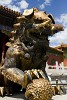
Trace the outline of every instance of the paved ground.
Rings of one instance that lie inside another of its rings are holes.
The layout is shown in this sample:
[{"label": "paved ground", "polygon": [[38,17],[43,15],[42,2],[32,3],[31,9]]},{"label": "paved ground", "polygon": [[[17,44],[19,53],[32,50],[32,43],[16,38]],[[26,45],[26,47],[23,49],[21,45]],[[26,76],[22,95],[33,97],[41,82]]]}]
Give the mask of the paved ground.
[{"label": "paved ground", "polygon": [[0,97],[0,100],[27,100],[24,96],[24,94],[20,93],[19,94],[15,94],[12,96],[8,96]]},{"label": "paved ground", "polygon": [[53,96],[52,100],[67,100],[67,94],[65,95],[59,95]]},{"label": "paved ground", "polygon": [[[25,99],[24,94],[20,93],[21,94],[15,94],[14,96],[10,96],[8,97],[9,96],[1,97],[0,96],[0,100],[28,100],[26,99]],[[67,100],[67,94],[65,95],[57,95],[52,97],[52,100]]]}]

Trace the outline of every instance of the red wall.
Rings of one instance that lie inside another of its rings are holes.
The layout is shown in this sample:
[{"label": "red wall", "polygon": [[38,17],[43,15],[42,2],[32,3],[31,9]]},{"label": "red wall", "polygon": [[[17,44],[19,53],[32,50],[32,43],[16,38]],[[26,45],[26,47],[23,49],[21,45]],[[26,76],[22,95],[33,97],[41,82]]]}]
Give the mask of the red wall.
[{"label": "red wall", "polygon": [[67,59],[64,59],[64,66],[67,66]]},{"label": "red wall", "polygon": [[48,58],[47,62],[50,66],[51,64],[52,66],[51,61],[53,58],[54,60],[59,62],[57,63],[61,63],[63,60],[63,56],[62,55],[52,54],[47,55],[50,57]]}]

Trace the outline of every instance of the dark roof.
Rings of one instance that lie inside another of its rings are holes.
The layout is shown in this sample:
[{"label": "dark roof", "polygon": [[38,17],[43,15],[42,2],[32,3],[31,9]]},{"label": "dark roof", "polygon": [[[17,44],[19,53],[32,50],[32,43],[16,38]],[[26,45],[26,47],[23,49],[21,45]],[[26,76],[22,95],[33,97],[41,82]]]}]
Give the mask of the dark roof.
[{"label": "dark roof", "polygon": [[67,44],[62,43],[61,45],[54,47],[57,49],[59,49],[63,47],[63,48],[67,48]]},{"label": "dark roof", "polygon": [[16,17],[21,15],[20,12],[16,11],[14,11],[4,6],[0,5],[0,14],[6,15],[6,16],[15,18]]},{"label": "dark roof", "polygon": [[50,49],[60,52],[64,53],[63,52],[63,51],[57,48],[49,47]]}]

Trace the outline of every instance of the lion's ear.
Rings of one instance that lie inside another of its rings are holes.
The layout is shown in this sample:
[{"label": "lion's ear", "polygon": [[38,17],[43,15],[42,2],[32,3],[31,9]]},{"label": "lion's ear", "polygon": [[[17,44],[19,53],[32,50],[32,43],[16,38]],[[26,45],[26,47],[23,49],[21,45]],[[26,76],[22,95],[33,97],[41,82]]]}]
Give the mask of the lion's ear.
[{"label": "lion's ear", "polygon": [[30,9],[28,9],[24,10],[23,14],[25,17],[30,16],[33,14],[34,14],[34,9],[32,8]]},{"label": "lion's ear", "polygon": [[52,14],[48,14],[48,16],[52,21],[53,24],[55,24],[54,18],[53,18]]}]

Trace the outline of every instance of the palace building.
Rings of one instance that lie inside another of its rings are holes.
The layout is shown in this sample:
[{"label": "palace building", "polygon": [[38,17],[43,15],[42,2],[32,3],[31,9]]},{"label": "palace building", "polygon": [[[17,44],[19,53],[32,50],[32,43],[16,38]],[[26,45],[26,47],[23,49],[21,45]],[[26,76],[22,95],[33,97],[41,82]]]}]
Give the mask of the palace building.
[{"label": "palace building", "polygon": [[64,65],[66,68],[67,66],[67,44],[62,43],[62,44],[56,47],[55,48],[55,49],[63,51],[63,57],[64,61],[63,59]]},{"label": "palace building", "polygon": [[62,50],[50,47],[49,48],[47,52],[48,58],[47,62],[49,66],[50,65],[55,65],[56,63],[56,61],[58,61],[58,65],[59,64],[64,61],[63,53],[64,53]]}]

